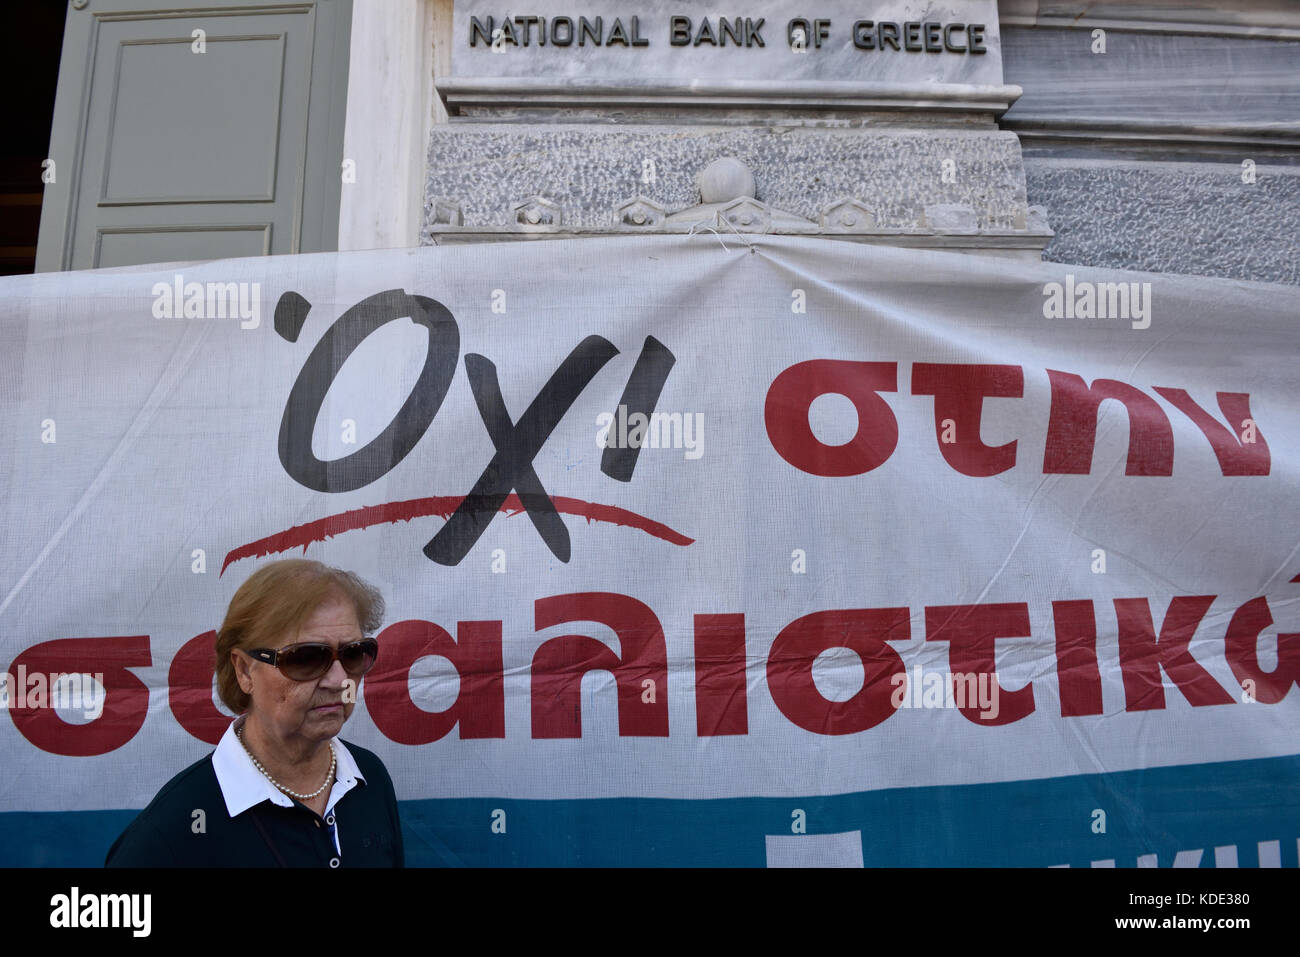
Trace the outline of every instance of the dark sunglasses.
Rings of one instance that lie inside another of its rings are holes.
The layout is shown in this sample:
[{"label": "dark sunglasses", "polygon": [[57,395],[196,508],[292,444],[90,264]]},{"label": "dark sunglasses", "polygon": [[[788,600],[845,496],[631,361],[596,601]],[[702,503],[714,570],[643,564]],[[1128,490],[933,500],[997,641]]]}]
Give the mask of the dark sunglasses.
[{"label": "dark sunglasses", "polygon": [[336,648],[325,643],[301,643],[278,649],[249,649],[244,652],[257,660],[273,665],[290,680],[301,682],[314,680],[324,675],[336,660],[340,661],[345,671],[353,678],[360,678],[372,668],[377,658],[378,642],[373,638],[366,638]]}]

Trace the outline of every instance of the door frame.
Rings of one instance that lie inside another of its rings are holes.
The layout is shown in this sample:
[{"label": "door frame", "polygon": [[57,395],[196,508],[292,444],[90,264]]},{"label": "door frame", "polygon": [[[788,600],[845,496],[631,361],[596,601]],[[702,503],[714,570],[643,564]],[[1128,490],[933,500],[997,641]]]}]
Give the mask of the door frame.
[{"label": "door frame", "polygon": [[430,133],[433,125],[447,122],[447,115],[434,88],[435,77],[450,73],[453,0],[363,0],[354,5],[344,157],[355,162],[356,182],[343,184],[338,233],[338,250],[415,247],[421,244]]}]

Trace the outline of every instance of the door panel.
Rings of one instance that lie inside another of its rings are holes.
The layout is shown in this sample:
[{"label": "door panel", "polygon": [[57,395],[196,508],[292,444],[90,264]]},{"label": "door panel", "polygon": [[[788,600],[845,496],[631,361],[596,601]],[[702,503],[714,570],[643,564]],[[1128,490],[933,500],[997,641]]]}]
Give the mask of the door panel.
[{"label": "door panel", "polygon": [[[185,39],[131,40],[120,43],[108,111],[89,141],[98,147],[98,136],[107,135],[101,204],[118,204],[273,200],[281,114],[282,74],[290,73],[290,102],[305,100],[306,70],[298,62],[285,69],[285,33],[255,37],[208,37],[206,55],[194,54]],[[292,110],[290,136],[304,132],[305,111]],[[212,117],[232,118],[242,129],[237,143],[231,140],[230,122],[210,122]]]},{"label": "door panel", "polygon": [[248,257],[269,254],[271,250],[271,224],[222,227],[148,227],[141,229],[101,229],[97,237],[98,247],[94,261],[97,267],[111,267],[153,263]]},{"label": "door panel", "polygon": [[124,265],[330,249],[335,247],[346,85],[350,0],[277,3],[207,0],[202,8],[184,8],[162,0],[91,0],[87,8],[69,9],[51,153],[66,174],[48,186],[37,262],[40,270]]}]

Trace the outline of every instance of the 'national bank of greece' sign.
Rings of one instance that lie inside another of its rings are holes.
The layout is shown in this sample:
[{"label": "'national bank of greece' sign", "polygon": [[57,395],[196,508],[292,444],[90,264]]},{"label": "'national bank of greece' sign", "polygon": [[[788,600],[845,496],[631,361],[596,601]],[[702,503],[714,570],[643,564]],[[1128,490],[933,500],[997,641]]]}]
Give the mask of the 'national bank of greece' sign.
[{"label": "'national bank of greece' sign", "polygon": [[439,89],[453,102],[464,92],[516,89],[526,101],[548,88],[589,91],[599,100],[618,90],[625,96],[688,90],[703,97],[733,95],[788,103],[781,93],[824,94],[832,99],[869,90],[894,95],[892,105],[905,105],[909,96],[921,101],[936,94],[968,99],[973,92],[995,101],[1004,92],[996,0],[950,0],[938,3],[844,0],[742,0],[729,10],[713,5],[626,2],[622,0],[534,0],[524,12],[477,0],[455,4],[451,77],[439,80]]}]

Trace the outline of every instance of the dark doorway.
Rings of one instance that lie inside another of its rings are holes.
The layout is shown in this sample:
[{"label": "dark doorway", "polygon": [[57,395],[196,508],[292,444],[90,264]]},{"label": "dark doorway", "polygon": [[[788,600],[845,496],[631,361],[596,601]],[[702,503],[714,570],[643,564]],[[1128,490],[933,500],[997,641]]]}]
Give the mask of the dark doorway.
[{"label": "dark doorway", "polygon": [[0,32],[0,87],[6,91],[4,133],[0,137],[0,275],[34,273],[43,194],[42,165],[48,154],[67,5],[49,0],[36,3],[12,4],[6,8],[5,29]]}]

